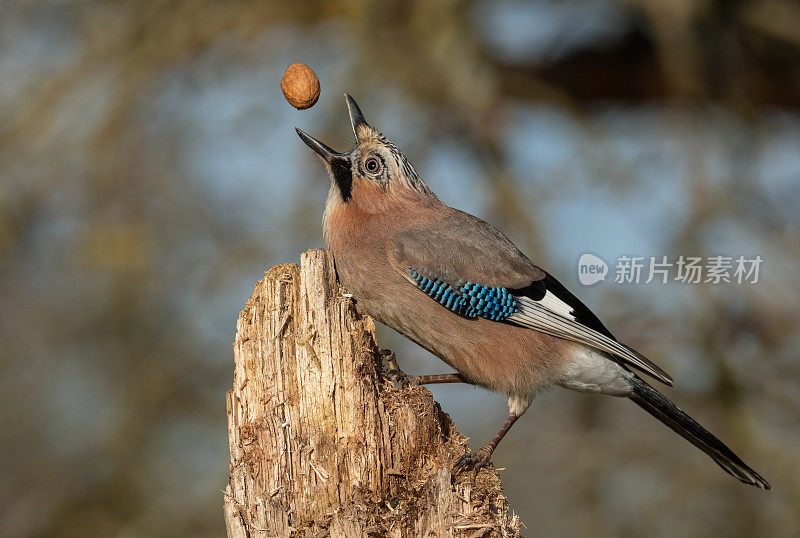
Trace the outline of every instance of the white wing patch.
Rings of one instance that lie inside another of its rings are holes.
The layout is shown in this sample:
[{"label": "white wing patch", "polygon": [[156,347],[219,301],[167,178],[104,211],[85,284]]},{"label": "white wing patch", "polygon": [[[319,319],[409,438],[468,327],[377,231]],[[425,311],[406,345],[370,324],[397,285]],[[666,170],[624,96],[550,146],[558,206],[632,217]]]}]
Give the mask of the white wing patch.
[{"label": "white wing patch", "polygon": [[573,307],[563,301],[550,291],[548,290],[543,298],[537,302],[549,310],[562,316],[575,321],[575,319],[573,312]]}]

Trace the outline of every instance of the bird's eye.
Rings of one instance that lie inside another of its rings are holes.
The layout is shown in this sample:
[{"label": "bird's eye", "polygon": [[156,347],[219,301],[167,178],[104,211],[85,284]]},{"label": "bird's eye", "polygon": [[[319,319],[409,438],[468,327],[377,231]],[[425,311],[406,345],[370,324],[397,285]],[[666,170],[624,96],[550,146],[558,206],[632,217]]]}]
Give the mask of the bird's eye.
[{"label": "bird's eye", "polygon": [[373,156],[365,161],[365,167],[368,172],[372,174],[375,174],[379,172],[381,168],[381,165],[378,159]]}]

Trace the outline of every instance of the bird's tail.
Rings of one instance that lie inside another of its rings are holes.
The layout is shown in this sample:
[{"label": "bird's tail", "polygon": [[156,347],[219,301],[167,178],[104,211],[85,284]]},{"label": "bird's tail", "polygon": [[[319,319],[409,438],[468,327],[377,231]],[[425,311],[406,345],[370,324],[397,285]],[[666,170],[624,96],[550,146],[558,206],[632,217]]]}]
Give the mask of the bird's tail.
[{"label": "bird's tail", "polygon": [[635,403],[710,456],[722,469],[742,482],[767,490],[771,489],[770,484],[755,471],[747,465],[731,450],[722,442],[663,395],[638,377],[633,377],[634,391],[630,397]]}]

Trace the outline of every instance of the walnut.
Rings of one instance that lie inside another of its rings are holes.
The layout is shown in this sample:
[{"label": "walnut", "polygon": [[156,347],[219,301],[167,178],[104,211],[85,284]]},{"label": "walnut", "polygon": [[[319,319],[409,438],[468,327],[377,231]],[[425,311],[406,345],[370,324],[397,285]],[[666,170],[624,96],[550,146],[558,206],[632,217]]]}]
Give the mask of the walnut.
[{"label": "walnut", "polygon": [[281,80],[281,88],[286,99],[292,106],[298,109],[307,109],[314,105],[318,100],[320,93],[320,83],[316,73],[303,63],[293,63],[286,70]]}]

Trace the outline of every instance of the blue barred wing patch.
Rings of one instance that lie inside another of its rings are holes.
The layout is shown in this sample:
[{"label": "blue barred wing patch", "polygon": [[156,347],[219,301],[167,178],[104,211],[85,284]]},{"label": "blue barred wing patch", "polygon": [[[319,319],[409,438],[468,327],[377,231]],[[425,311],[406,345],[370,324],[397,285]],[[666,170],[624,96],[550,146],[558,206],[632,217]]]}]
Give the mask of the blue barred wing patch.
[{"label": "blue barred wing patch", "polygon": [[458,289],[468,298],[469,305],[476,310],[479,316],[487,318],[496,321],[500,321],[505,319],[516,311],[516,300],[505,288],[489,287],[478,284],[467,282]]},{"label": "blue barred wing patch", "polygon": [[455,287],[424,270],[418,270],[410,268],[407,272],[419,289],[447,308],[456,313],[472,319],[482,317],[495,321],[502,321],[517,311],[516,299],[504,288],[490,287],[470,282],[464,283]]}]

